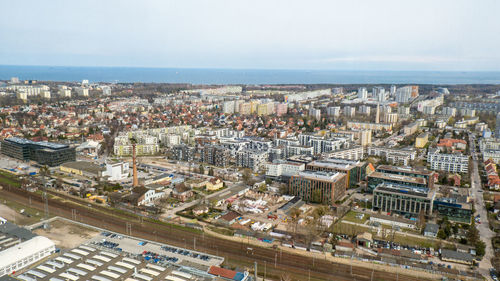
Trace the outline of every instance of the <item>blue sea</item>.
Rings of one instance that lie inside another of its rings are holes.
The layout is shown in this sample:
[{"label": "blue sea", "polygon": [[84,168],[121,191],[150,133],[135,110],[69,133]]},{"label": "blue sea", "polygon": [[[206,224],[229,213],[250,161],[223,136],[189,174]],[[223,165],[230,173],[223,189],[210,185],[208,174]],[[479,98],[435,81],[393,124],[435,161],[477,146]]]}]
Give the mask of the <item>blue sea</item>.
[{"label": "blue sea", "polygon": [[314,70],[269,70],[247,69],[211,69],[177,68],[149,68],[127,67],[76,67],[54,66],[22,66],[0,65],[0,80],[8,80],[12,77],[18,77],[23,80],[64,81],[69,82],[87,79],[91,82],[151,82],[205,84],[344,84],[437,84],[441,85],[448,84],[500,84],[500,72],[423,71],[364,71]]}]

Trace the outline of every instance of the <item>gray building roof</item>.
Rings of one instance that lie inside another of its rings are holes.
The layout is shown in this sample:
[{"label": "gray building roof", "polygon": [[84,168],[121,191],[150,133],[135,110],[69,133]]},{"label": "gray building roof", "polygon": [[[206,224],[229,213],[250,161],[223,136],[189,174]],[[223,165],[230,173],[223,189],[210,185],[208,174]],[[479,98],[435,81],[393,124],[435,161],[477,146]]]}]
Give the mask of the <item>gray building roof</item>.
[{"label": "gray building roof", "polygon": [[5,224],[0,225],[0,233],[2,233],[11,236],[16,237],[22,240],[28,240],[36,236],[37,236],[27,229],[18,226],[9,222],[3,223]]},{"label": "gray building roof", "polygon": [[442,259],[443,258],[456,260],[460,260],[469,262],[473,261],[473,257],[472,255],[468,253],[460,252],[455,251],[446,249],[442,249],[441,252]]},{"label": "gray building roof", "polygon": [[424,230],[424,233],[437,233],[439,230],[439,225],[432,223],[427,223]]}]

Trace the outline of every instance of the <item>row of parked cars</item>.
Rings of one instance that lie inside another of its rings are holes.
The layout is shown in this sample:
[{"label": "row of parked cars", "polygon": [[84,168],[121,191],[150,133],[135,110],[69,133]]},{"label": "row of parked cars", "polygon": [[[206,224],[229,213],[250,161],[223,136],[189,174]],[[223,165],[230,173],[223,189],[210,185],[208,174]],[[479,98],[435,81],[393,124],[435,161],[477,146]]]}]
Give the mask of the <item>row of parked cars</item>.
[{"label": "row of parked cars", "polygon": [[175,257],[165,256],[167,255],[161,255],[157,253],[149,251],[145,251],[141,254],[144,259],[144,260],[155,263],[159,263],[163,264],[166,262],[176,263],[179,259]]},{"label": "row of parked cars", "polygon": [[183,249],[179,249],[174,247],[166,246],[162,246],[161,249],[168,252],[180,254],[185,256],[189,256],[194,258],[198,258],[202,260],[206,261],[210,260],[210,257],[206,255],[200,254]]},{"label": "row of parked cars", "polygon": [[113,233],[104,231],[105,232],[101,232],[101,235],[107,237],[112,238],[123,239],[123,236]]},{"label": "row of parked cars", "polygon": [[418,247],[413,246],[401,245],[399,243],[391,242],[380,240],[373,240],[373,246],[377,248],[382,248],[398,250],[409,250],[416,254],[422,254],[430,256],[434,255],[434,249],[432,248]]}]

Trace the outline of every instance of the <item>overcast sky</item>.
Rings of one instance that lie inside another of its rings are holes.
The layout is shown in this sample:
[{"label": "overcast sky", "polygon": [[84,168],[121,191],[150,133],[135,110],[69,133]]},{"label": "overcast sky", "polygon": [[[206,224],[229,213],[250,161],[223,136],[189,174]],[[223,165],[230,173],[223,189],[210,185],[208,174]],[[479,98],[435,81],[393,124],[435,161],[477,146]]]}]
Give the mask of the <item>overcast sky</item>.
[{"label": "overcast sky", "polygon": [[0,64],[23,65],[109,66],[208,68],[307,69],[369,70],[500,70],[500,1],[494,0],[438,0],[357,0],[327,1],[223,0],[133,1],[124,0],[68,1],[15,0],[2,2],[0,21]]}]

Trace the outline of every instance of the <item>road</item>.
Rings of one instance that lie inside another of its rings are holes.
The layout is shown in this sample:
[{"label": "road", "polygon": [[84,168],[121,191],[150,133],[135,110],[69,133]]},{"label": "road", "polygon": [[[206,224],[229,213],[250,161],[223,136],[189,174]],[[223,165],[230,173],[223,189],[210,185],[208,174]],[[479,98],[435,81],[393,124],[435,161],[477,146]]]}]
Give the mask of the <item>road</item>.
[{"label": "road", "polygon": [[473,198],[475,198],[475,206],[476,212],[474,216],[480,215],[481,219],[481,224],[477,224],[480,236],[482,240],[486,245],[485,254],[480,263],[479,264],[479,272],[488,280],[492,280],[489,274],[489,269],[492,267],[491,260],[494,256],[494,253],[491,241],[495,234],[492,230],[490,230],[487,211],[485,207],[483,196],[481,183],[478,168],[478,162],[475,153],[475,145],[473,139],[470,142],[470,149],[473,156],[471,174],[471,185]]}]

